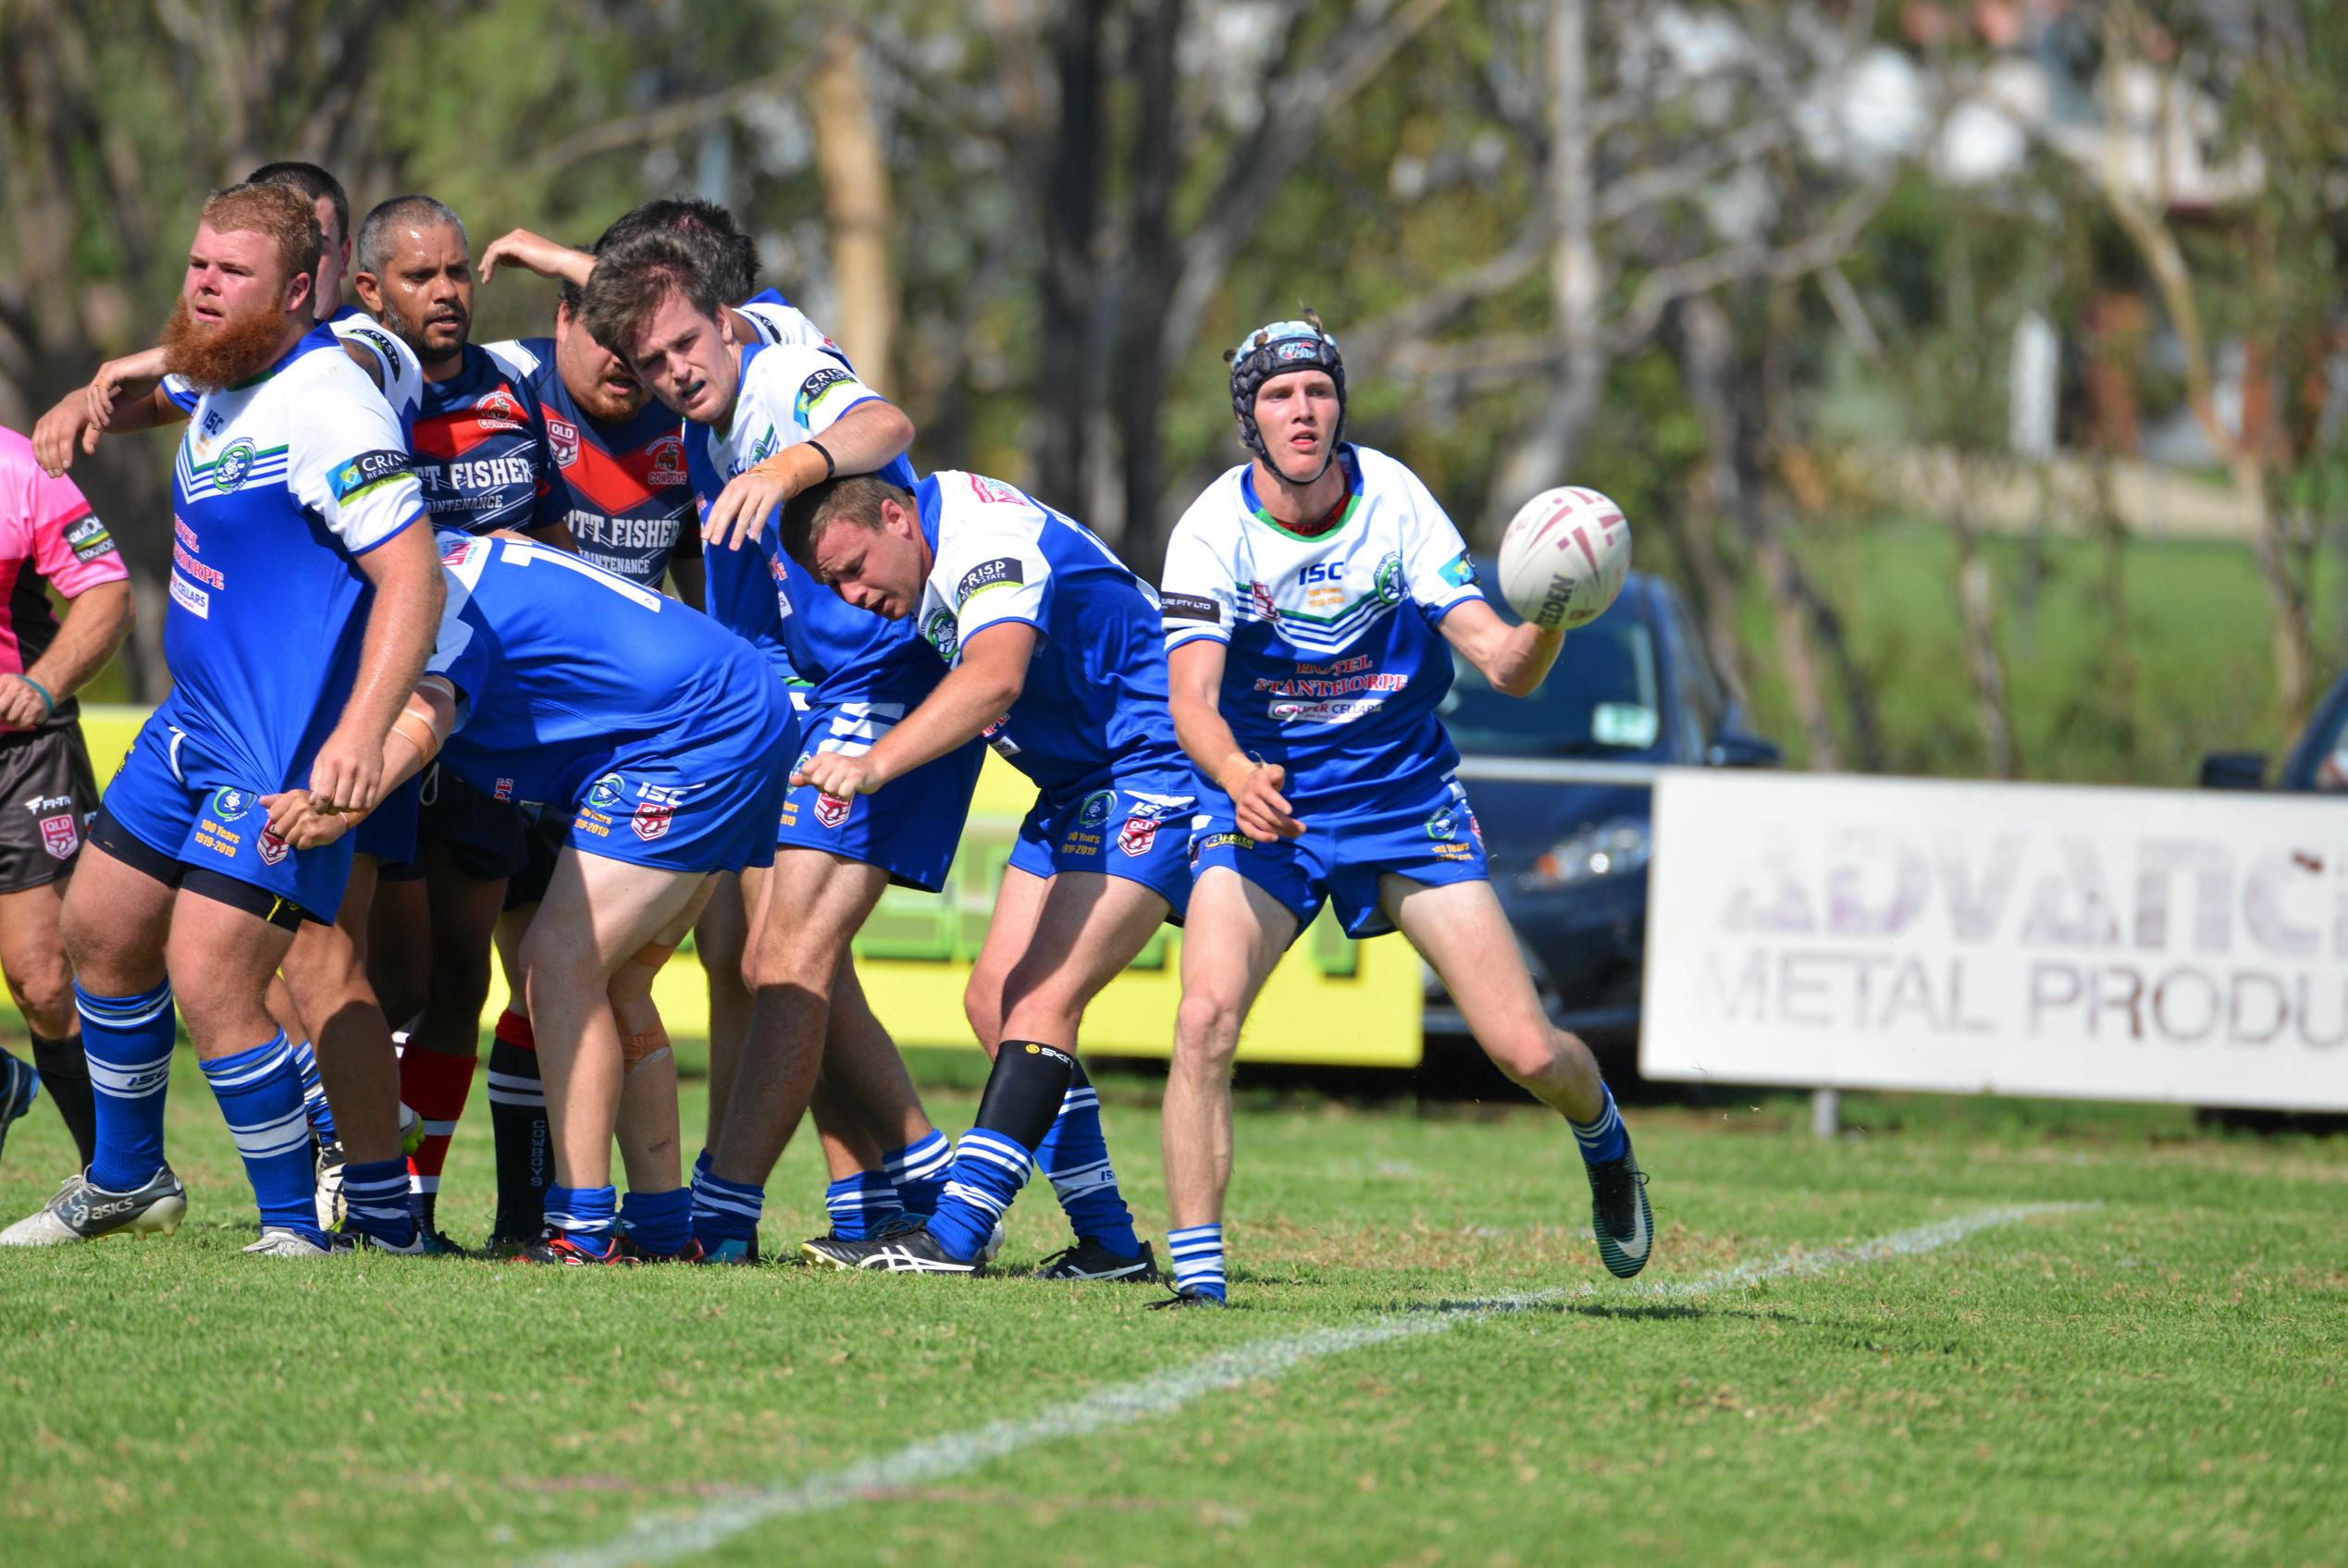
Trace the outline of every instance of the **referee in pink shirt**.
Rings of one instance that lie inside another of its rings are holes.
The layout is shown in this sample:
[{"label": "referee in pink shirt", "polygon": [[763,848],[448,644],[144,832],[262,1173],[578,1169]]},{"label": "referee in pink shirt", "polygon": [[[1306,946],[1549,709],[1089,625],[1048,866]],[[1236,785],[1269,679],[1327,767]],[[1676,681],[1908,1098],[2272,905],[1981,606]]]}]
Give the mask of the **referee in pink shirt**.
[{"label": "referee in pink shirt", "polygon": [[[72,480],[43,472],[25,436],[0,427],[0,967],[28,1028],[37,1070],[0,1050],[0,1143],[44,1087],[77,1143],[82,1167],[93,1157],[93,1101],[59,923],[65,885],[100,798],[72,695],[113,656],[131,625],[132,601],[125,568],[106,528]],[[53,607],[52,593],[67,601],[62,620]]]}]

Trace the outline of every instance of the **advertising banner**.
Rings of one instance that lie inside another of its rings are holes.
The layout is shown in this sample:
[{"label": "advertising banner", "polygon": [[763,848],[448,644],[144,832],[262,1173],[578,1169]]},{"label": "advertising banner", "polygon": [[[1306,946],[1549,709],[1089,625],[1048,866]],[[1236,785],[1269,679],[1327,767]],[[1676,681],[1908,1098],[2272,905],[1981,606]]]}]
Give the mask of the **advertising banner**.
[{"label": "advertising banner", "polygon": [[1640,1065],[1655,1079],[2149,1100],[2208,1105],[2348,1111],[2348,800],[2321,796],[1937,782],[1667,770],[1657,788]]}]

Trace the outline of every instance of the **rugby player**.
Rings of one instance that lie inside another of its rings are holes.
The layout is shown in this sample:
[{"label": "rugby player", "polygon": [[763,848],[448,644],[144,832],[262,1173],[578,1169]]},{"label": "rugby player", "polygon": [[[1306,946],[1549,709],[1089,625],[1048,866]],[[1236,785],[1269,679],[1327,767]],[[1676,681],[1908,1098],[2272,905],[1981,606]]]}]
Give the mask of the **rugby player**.
[{"label": "rugby player", "polygon": [[[429,195],[410,194],[381,203],[364,218],[357,236],[355,287],[362,303],[418,356],[426,385],[412,438],[417,470],[435,526],[474,534],[517,527],[564,549],[573,543],[562,515],[550,510],[555,463],[531,378],[470,340],[475,285],[467,235],[458,214]],[[400,1068],[401,1099],[424,1118],[425,1139],[412,1158],[412,1187],[422,1225],[439,1245],[438,1195],[448,1150],[478,1067],[480,1019],[492,980],[491,951],[509,879],[526,870],[528,855],[524,817],[513,801],[476,791],[458,775],[426,769],[420,780],[415,876],[388,858],[379,899],[391,899],[406,931],[428,931],[428,976],[423,1012],[409,1029]],[[536,1235],[509,1233],[501,1224],[496,1241],[521,1242]]]},{"label": "rugby player", "polygon": [[[527,1262],[578,1266],[635,1261],[621,1244],[610,1153],[628,1056],[607,993],[632,957],[679,941],[709,891],[709,876],[772,855],[772,830],[798,735],[788,698],[755,648],[671,599],[520,535],[501,530],[487,539],[445,536],[449,600],[428,670],[383,746],[383,773],[396,782],[435,759],[484,792],[552,806],[570,820],[565,846],[520,952],[525,991],[537,1034],[554,1145],[556,1181],[546,1195],[546,1235],[518,1254]],[[347,824],[295,790],[270,797],[271,823],[297,846],[334,843]]]},{"label": "rugby player", "polygon": [[1399,929],[1440,976],[1487,1053],[1511,1078],[1567,1119],[1588,1167],[1598,1250],[1611,1273],[1628,1278],[1645,1266],[1652,1236],[1643,1177],[1596,1062],[1580,1040],[1550,1025],[1489,882],[1482,838],[1454,771],[1459,760],[1438,716],[1458,654],[1504,694],[1528,696],[1554,664],[1563,633],[1505,623],[1483,599],[1463,538],[1418,477],[1388,455],[1343,441],[1346,379],[1337,342],[1310,319],[1275,323],[1250,334],[1230,356],[1232,405],[1250,461],[1217,478],[1176,525],[1162,586],[1171,709],[1181,741],[1207,791],[1190,845],[1196,873],[1181,952],[1182,995],[1161,1129],[1174,1224],[1168,1239],[1178,1293],[1163,1304],[1221,1304],[1227,1293],[1221,1216],[1233,1157],[1230,1072],[1244,1016],[1280,956],[1328,902],[1350,936]]},{"label": "rugby player", "polygon": [[[1040,1271],[1052,1278],[1154,1279],[1152,1249],[1135,1236],[1098,1132],[1097,1099],[1079,1074],[1077,1037],[1084,1006],[1186,903],[1191,883],[1181,839],[1196,794],[1167,712],[1156,597],[1089,529],[994,478],[948,470],[908,490],[880,476],[834,478],[785,504],[782,537],[792,561],[859,611],[914,627],[951,668],[932,695],[863,753],[818,753],[799,764],[799,780],[840,799],[863,796],[983,734],[1040,788],[1013,851],[964,1000],[975,1031],[995,1058],[974,1127],[959,1142],[945,1192],[929,1222],[860,1242],[810,1241],[806,1256],[832,1266],[958,1274],[978,1273],[984,1241],[1039,1162],[1077,1227],[1079,1242]],[[1081,1094],[1091,1138],[1055,1161],[1039,1147]]]},{"label": "rugby player", "polygon": [[[687,419],[687,467],[702,518],[709,612],[768,649],[780,671],[804,683],[809,747],[861,750],[936,684],[937,665],[909,636],[854,615],[786,568],[767,522],[776,502],[828,472],[893,468],[908,479],[909,421],[856,379],[836,353],[797,343],[743,342],[706,248],[667,229],[645,229],[602,247],[586,289],[586,322],[599,339],[622,350],[654,393]],[[958,840],[981,756],[967,747],[882,799],[862,805],[797,790],[783,803],[773,872],[743,883],[753,917],[746,969],[754,988],[772,992],[785,1004],[785,1033],[740,1051],[705,1165],[696,1174],[695,1228],[704,1249],[717,1262],[754,1259],[765,1180],[823,1076],[822,1122],[833,1179],[825,1196],[835,1232],[858,1238],[883,1227],[908,1206],[924,1213],[941,1189],[946,1141],[928,1121],[891,1041],[862,999],[848,945],[891,881],[933,891],[942,884]],[[863,1137],[847,1137],[860,1112]]]},{"label": "rugby player", "polygon": [[97,1104],[96,1157],[37,1214],[0,1233],[0,1241],[34,1245],[177,1227],[186,1194],[163,1157],[162,1129],[176,997],[241,1154],[261,1210],[262,1238],[248,1251],[295,1258],[330,1250],[315,1212],[309,1128],[289,1042],[266,1011],[266,988],[303,917],[331,920],[350,869],[349,849],[300,853],[266,829],[257,796],[300,784],[334,808],[369,809],[379,799],[382,739],[427,649],[442,591],[402,434],[381,394],[315,321],[313,294],[322,241],[312,204],[280,185],[237,185],[207,201],[164,351],[172,375],[157,390],[114,403],[110,427],[125,432],[190,418],[176,468],[173,596],[165,641],[176,688],[139,734],[101,809],[63,914]]},{"label": "rugby player", "polygon": [[[368,969],[367,926],[379,865],[414,860],[415,788],[412,784],[369,817],[367,830],[356,839],[351,877],[334,925],[305,922],[284,959],[283,998],[274,986],[269,1007],[288,1029],[317,1150],[317,1202],[322,1226],[336,1228],[347,1206],[342,1184],[346,1156],[370,1162],[398,1153],[401,1137],[396,1067]],[[375,383],[404,431],[411,431],[425,392],[421,364],[405,343],[340,298],[351,253],[349,197],[333,175],[313,164],[290,161],[264,165],[248,176],[247,184],[287,186],[310,202],[323,238],[313,309]],[[149,395],[165,372],[163,352],[158,347],[103,364],[87,388],[65,400],[43,420],[34,443],[52,472],[62,472],[78,450],[93,450],[108,426],[116,402]],[[397,1205],[363,1204],[360,1226],[388,1245],[403,1248],[411,1239],[404,1192]],[[421,992],[421,969],[402,958],[408,944],[389,944],[377,958],[400,990]]]},{"label": "rugby player", "polygon": [[[64,888],[80,849],[82,827],[99,799],[73,694],[110,659],[130,629],[132,606],[126,572],[108,531],[71,479],[43,474],[25,436],[0,428],[0,968],[31,1039],[32,1065],[0,1051],[0,1142],[43,1089],[66,1123],[84,1167],[94,1155],[94,1109],[60,924]],[[51,590],[68,601],[62,621],[51,610]]]}]

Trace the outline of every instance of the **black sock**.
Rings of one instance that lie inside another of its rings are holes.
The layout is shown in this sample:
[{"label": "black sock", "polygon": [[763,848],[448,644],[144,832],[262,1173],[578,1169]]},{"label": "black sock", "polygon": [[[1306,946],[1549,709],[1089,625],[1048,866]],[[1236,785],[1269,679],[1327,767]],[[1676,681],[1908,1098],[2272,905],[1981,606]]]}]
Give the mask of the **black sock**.
[{"label": "black sock", "polygon": [[543,1228],[545,1195],[552,1178],[550,1135],[536,1050],[505,1039],[506,1020],[502,1019],[489,1056],[488,1088],[496,1158],[497,1216],[492,1233],[501,1238],[536,1239]]},{"label": "black sock", "polygon": [[79,1039],[52,1040],[31,1034],[35,1067],[41,1078],[43,1091],[56,1108],[76,1144],[83,1170],[93,1161],[95,1149],[94,1099],[85,1055]]}]

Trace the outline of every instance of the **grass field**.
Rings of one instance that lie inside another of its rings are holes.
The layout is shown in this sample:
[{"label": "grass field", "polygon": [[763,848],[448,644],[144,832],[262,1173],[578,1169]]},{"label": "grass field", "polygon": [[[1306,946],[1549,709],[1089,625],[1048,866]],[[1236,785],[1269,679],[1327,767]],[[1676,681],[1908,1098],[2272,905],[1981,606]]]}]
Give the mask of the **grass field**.
[{"label": "grass field", "polygon": [[[1635,1286],[1605,1278],[1588,1241],[1586,1189],[1569,1141],[1533,1110],[1249,1098],[1233,1216],[1237,1311],[1156,1315],[1141,1290],[817,1275],[803,1269],[541,1271],[486,1263],[349,1258],[306,1266],[240,1257],[250,1222],[232,1152],[191,1061],[173,1089],[173,1154],[195,1201],[173,1240],[0,1256],[0,1559],[11,1564],[710,1561],[884,1563],[2310,1562],[2348,1560],[2348,1140],[2197,1137],[2182,1112],[1862,1099],[1844,1141],[1814,1144],[1797,1100],[1634,1113],[1661,1229],[1656,1263]],[[1148,1079],[1105,1082],[1111,1138],[1145,1226],[1165,1225]],[[66,1166],[64,1136],[45,1105],[18,1128],[0,1167],[0,1211],[28,1212]],[[442,1218],[463,1240],[488,1223],[488,1121],[477,1103],[459,1136]],[[780,1252],[818,1223],[813,1151],[802,1142],[778,1175],[765,1241]],[[1005,1261],[1026,1264],[1058,1242],[1048,1193],[1030,1189]],[[963,1088],[933,1096],[939,1118],[958,1129],[972,1105]]]}]

